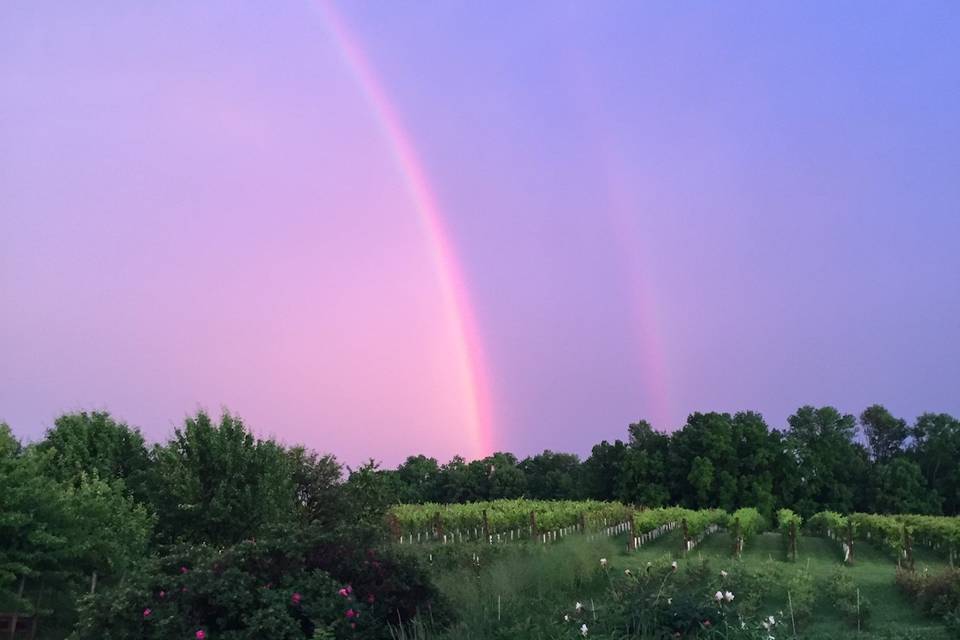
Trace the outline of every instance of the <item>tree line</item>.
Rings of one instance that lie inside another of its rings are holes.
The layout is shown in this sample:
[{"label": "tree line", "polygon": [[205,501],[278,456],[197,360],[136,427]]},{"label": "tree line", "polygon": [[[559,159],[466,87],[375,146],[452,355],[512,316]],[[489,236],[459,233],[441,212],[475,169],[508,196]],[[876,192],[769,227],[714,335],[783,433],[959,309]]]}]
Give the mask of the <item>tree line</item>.
[{"label": "tree line", "polygon": [[471,463],[457,456],[445,464],[425,456],[411,456],[394,470],[378,470],[386,490],[397,502],[465,502],[503,498],[615,500],[650,507],[677,505],[693,509],[716,508],[732,511],[742,507],[755,507],[768,517],[781,508],[789,508],[806,517],[821,511],[960,515],[960,421],[948,414],[924,413],[911,424],[875,404],[856,417],[831,407],[803,406],[790,416],[784,429],[771,429],[759,413],[748,411],[734,413],[691,413],[683,427],[669,434],[655,430],[644,420],[629,425],[626,441],[599,442],[584,461],[574,454],[549,451],[521,459],[503,451]]}]

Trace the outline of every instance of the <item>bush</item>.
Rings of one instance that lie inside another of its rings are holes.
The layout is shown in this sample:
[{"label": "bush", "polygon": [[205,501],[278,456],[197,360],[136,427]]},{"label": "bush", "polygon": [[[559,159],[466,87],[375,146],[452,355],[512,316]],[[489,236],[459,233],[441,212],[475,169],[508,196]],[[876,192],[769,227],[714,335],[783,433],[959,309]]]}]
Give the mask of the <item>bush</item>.
[{"label": "bush", "polygon": [[860,593],[851,576],[842,569],[838,568],[829,579],[825,593],[834,607],[838,610],[846,621],[853,626],[865,625],[870,615],[870,601]]},{"label": "bush", "polygon": [[132,638],[159,640],[176,637],[194,637],[199,630],[217,640],[251,640],[268,637],[277,640],[299,640],[317,635],[338,638],[389,638],[388,622],[412,620],[422,604],[443,621],[446,610],[418,563],[409,558],[354,548],[343,536],[315,531],[280,529],[264,540],[250,540],[220,550],[207,545],[171,547],[162,556],[150,560],[115,587],[84,599],[74,640],[116,640]]},{"label": "bush", "polygon": [[898,569],[896,579],[897,584],[903,593],[920,608],[923,613],[930,616],[941,618],[956,636],[960,637],[960,568],[951,568],[939,573],[915,572]]},{"label": "bush", "polygon": [[788,600],[792,607],[792,614],[797,623],[802,625],[810,619],[814,610],[816,598],[816,591],[812,575],[806,570],[801,569],[786,583],[789,596]]}]

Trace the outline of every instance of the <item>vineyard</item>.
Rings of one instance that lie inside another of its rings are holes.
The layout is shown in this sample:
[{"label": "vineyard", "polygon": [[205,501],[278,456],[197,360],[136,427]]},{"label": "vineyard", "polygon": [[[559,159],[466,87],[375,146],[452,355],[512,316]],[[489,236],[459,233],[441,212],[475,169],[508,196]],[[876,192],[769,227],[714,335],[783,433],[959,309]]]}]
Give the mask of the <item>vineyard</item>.
[{"label": "vineyard", "polygon": [[693,510],[680,507],[638,509],[615,502],[589,501],[542,501],[518,499],[447,505],[438,504],[400,505],[394,507],[388,517],[394,539],[400,543],[447,543],[470,542],[502,543],[528,541],[552,542],[573,534],[628,534],[627,546],[633,550],[674,530],[680,531],[681,552],[690,552],[706,537],[720,531],[728,531],[732,541],[731,553],[738,557],[752,538],[774,527],[783,537],[787,554],[795,561],[801,534],[824,537],[840,545],[844,562],[854,561],[856,542],[865,541],[883,550],[899,565],[913,568],[913,546],[919,545],[941,555],[953,566],[960,557],[960,518],[910,515],[842,514],[826,511],[815,514],[804,524],[802,518],[788,509],[779,510],[775,523],[769,522],[754,508],[742,508],[731,514],[719,509]]},{"label": "vineyard", "polygon": [[[394,539],[422,556],[437,573],[438,582],[464,609],[475,612],[465,637],[495,637],[503,631],[505,618],[531,609],[525,589],[539,594],[535,608],[543,615],[544,637],[584,636],[580,627],[550,636],[549,603],[542,602],[543,576],[571,571],[573,575],[558,582],[557,607],[566,599],[580,597],[577,591],[564,591],[571,583],[594,589],[590,607],[557,614],[599,632],[612,606],[604,601],[612,583],[617,599],[643,590],[648,576],[657,576],[654,587],[671,588],[667,603],[652,601],[667,616],[693,615],[705,618],[674,629],[684,637],[710,637],[713,616],[734,611],[733,598],[740,621],[766,632],[779,624],[780,638],[833,638],[857,631],[864,638],[947,638],[953,622],[939,623],[938,604],[930,604],[943,575],[953,576],[960,545],[960,518],[901,515],[818,513],[805,520],[790,509],[781,509],[769,520],[755,508],[693,510],[680,507],[641,509],[614,502],[502,500],[468,504],[398,505],[388,516]],[[698,596],[715,607],[696,605],[697,590],[706,591]],[[756,619],[763,606],[776,613]]]}]

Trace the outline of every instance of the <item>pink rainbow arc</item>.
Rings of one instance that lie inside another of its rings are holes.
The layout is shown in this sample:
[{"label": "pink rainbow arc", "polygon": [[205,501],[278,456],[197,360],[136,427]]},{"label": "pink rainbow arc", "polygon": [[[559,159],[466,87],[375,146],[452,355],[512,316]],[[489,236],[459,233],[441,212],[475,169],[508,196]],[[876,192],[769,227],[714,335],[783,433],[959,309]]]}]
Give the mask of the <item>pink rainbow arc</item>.
[{"label": "pink rainbow arc", "polygon": [[457,347],[456,359],[461,388],[467,403],[466,414],[474,457],[482,457],[493,452],[493,435],[490,404],[482,345],[475,321],[475,316],[466,284],[455,256],[454,245],[444,223],[441,211],[423,166],[408,133],[362,49],[332,5],[324,0],[315,3],[320,8],[336,44],[367,100],[390,146],[411,197],[428,240],[448,322],[453,330]]}]

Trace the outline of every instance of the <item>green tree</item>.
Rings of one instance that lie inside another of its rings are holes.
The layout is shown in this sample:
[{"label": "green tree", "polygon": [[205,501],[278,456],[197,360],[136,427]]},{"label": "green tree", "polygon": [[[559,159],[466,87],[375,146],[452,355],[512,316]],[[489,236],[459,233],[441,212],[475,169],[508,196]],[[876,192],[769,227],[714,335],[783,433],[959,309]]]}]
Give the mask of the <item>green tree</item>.
[{"label": "green tree", "polygon": [[333,455],[321,455],[300,445],[289,449],[286,453],[289,462],[292,482],[295,494],[295,502],[302,524],[318,523],[322,525],[332,527],[341,516],[346,507],[343,486],[343,468]]},{"label": "green tree", "polygon": [[860,423],[868,439],[870,450],[874,460],[881,463],[887,462],[902,453],[904,444],[909,434],[909,429],[906,421],[895,417],[882,405],[877,404],[869,407],[860,414]]},{"label": "green tree", "polygon": [[910,455],[917,462],[928,486],[935,492],[942,501],[943,513],[950,515],[960,515],[960,439],[960,421],[948,414],[925,413],[916,420],[913,430],[913,439],[910,449]]},{"label": "green tree", "polygon": [[940,497],[936,492],[931,492],[918,464],[914,461],[899,457],[890,462],[879,464],[877,470],[877,488],[875,508],[878,513],[939,514],[941,510]]},{"label": "green tree", "polygon": [[623,468],[621,489],[618,497],[625,502],[651,507],[664,506],[670,501],[669,487],[667,473],[670,439],[666,434],[655,431],[647,421],[641,420],[628,426],[629,440]]},{"label": "green tree", "polygon": [[687,507],[717,507],[730,511],[734,510],[737,502],[738,485],[737,481],[738,467],[737,452],[732,417],[727,413],[692,413],[683,428],[673,435],[670,448],[671,467],[673,471],[674,497]]},{"label": "green tree", "polygon": [[95,476],[108,482],[122,480],[130,492],[143,501],[146,496],[145,484],[150,463],[144,440],[139,431],[113,419],[107,412],[80,412],[61,415],[36,448],[45,453],[43,472],[59,481],[79,484],[83,477]]},{"label": "green tree", "polygon": [[773,434],[760,414],[755,412],[738,412],[732,419],[732,436],[736,453],[737,467],[737,494],[736,507],[755,507],[768,521],[772,520],[775,505],[774,488],[774,477],[779,469],[776,465],[779,438]]},{"label": "green tree", "polygon": [[224,413],[218,425],[206,413],[200,412],[195,417],[187,419],[183,428],[177,429],[172,440],[154,451],[155,463],[151,487],[153,504],[159,518],[157,528],[161,540],[217,544],[225,544],[253,537],[265,527],[297,517],[294,481],[289,457],[281,447],[272,441],[256,439],[239,418]]},{"label": "green tree", "polygon": [[533,499],[556,500],[577,499],[580,495],[580,460],[575,454],[556,453],[547,449],[541,453],[523,460],[519,465],[526,478],[527,492],[526,496]]},{"label": "green tree", "polygon": [[592,448],[591,454],[583,464],[583,479],[586,497],[601,500],[614,500],[620,495],[624,482],[622,475],[627,454],[627,445],[618,439],[612,444],[604,440]]},{"label": "green tree", "polygon": [[438,461],[434,458],[421,455],[408,457],[396,470],[397,479],[400,487],[400,502],[416,504],[426,502],[434,502],[440,499],[440,489],[439,484],[441,471]]},{"label": "green tree", "polygon": [[869,462],[866,449],[853,440],[856,430],[855,416],[841,413],[832,407],[815,408],[811,406],[804,406],[788,418],[789,429],[786,443],[790,456],[797,462],[792,471],[799,474],[795,492],[795,504],[787,505],[807,518],[814,513],[825,510],[847,513],[869,507],[867,497]]}]

